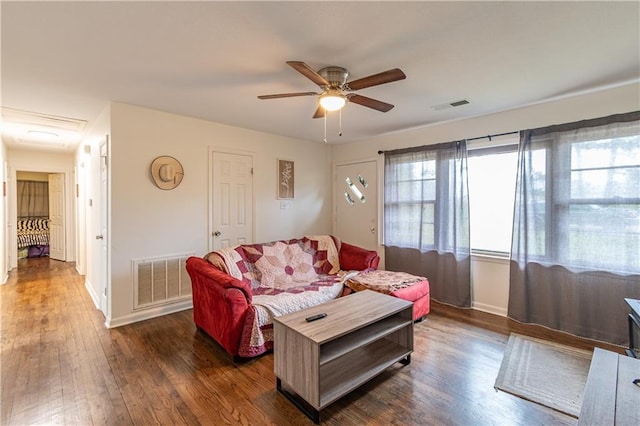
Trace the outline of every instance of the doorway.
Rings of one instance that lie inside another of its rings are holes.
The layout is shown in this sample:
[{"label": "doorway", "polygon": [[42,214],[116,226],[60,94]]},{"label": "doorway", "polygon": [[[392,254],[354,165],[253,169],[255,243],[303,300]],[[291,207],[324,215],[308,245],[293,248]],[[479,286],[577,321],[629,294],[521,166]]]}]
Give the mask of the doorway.
[{"label": "doorway", "polygon": [[96,235],[96,240],[99,241],[100,251],[100,265],[99,269],[100,277],[100,295],[99,308],[108,319],[110,314],[108,300],[108,295],[110,279],[108,239],[109,239],[108,219],[109,205],[109,137],[107,134],[99,146],[100,160],[100,196],[99,200],[100,234]]},{"label": "doorway", "polygon": [[49,213],[49,255],[52,260],[66,261],[65,203],[64,174],[48,174],[48,191]]},{"label": "doorway", "polygon": [[27,266],[28,262],[23,262],[19,265],[18,260],[33,257],[47,257],[51,259],[63,261],[73,260],[73,256],[68,256],[74,244],[69,244],[71,234],[70,221],[70,212],[69,205],[74,201],[69,199],[68,180],[70,175],[69,171],[55,170],[32,170],[16,167],[10,176],[9,195],[8,242],[10,246],[9,255],[9,269]]},{"label": "doorway", "polygon": [[211,155],[211,165],[212,187],[210,211],[210,250],[215,250],[236,245],[253,243],[253,157],[249,154],[244,154],[213,151]]}]

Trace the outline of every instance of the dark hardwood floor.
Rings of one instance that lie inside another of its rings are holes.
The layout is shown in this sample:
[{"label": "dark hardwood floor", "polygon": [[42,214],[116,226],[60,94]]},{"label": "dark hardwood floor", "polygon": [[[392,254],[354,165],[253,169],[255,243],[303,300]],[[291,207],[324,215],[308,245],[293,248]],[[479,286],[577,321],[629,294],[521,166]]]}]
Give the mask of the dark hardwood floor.
[{"label": "dark hardwood floor", "polygon": [[[118,425],[176,424],[309,425],[313,423],[275,390],[272,353],[237,365],[214,341],[195,329],[191,310],[109,330],[105,328],[103,315],[96,309],[84,287],[84,278],[76,273],[73,265],[42,258],[21,260],[18,271],[12,271],[7,284],[0,286],[1,308],[1,425],[43,424]],[[362,387],[322,411],[322,423],[329,425],[488,425],[577,424],[575,419],[493,388],[509,333],[516,332],[585,348],[594,348],[594,343],[541,328],[518,324],[508,319],[475,311],[457,309],[434,303],[428,319],[415,325],[415,349],[410,366],[395,365]],[[596,344],[601,347],[621,352],[621,348]]]}]

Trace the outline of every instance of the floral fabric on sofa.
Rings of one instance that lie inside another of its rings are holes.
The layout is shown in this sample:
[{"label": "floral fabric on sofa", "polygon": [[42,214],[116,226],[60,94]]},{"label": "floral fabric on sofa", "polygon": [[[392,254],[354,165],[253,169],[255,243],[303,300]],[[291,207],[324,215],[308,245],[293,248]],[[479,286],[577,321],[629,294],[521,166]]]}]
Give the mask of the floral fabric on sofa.
[{"label": "floral fabric on sofa", "polygon": [[219,250],[208,254],[205,258],[219,269],[247,285],[252,292],[252,309],[248,310],[243,329],[238,354],[243,357],[255,356],[272,348],[273,334],[273,317],[290,313],[326,302],[339,296],[343,287],[343,279],[339,276],[340,266],[338,247],[331,236],[306,236],[300,239],[259,244],[243,245]]}]

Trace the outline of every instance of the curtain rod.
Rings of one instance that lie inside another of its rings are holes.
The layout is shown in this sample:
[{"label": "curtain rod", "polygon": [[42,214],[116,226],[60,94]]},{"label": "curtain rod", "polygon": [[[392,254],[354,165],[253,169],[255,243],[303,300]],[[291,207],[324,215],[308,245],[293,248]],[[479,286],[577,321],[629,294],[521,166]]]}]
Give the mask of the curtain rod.
[{"label": "curtain rod", "polygon": [[477,137],[465,139],[468,141],[480,140],[481,139],[487,138],[491,141],[492,138],[497,137],[515,134],[519,134],[521,132],[519,131],[510,131],[512,132],[507,132],[496,134],[492,134],[490,135]]},{"label": "curtain rod", "polygon": [[[467,138],[466,141],[471,141],[483,139],[488,138],[491,142],[492,138],[497,137],[515,134],[519,134],[521,132],[519,131],[510,131],[512,132],[507,132],[495,134],[491,134],[489,135],[471,138]],[[378,154],[383,154],[386,152],[379,149]]]}]

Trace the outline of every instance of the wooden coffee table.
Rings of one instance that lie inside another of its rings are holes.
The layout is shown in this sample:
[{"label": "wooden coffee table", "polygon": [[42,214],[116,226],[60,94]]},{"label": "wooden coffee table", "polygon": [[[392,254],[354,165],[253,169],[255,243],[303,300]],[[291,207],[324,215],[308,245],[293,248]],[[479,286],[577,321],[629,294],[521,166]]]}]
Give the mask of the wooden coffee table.
[{"label": "wooden coffee table", "polygon": [[[277,380],[277,389],[316,423],[320,422],[320,410],[371,379],[396,362],[409,365],[413,349],[413,303],[369,290],[365,290],[312,308],[274,318],[274,367]],[[319,313],[326,313],[327,317],[308,323],[305,318]]]}]

